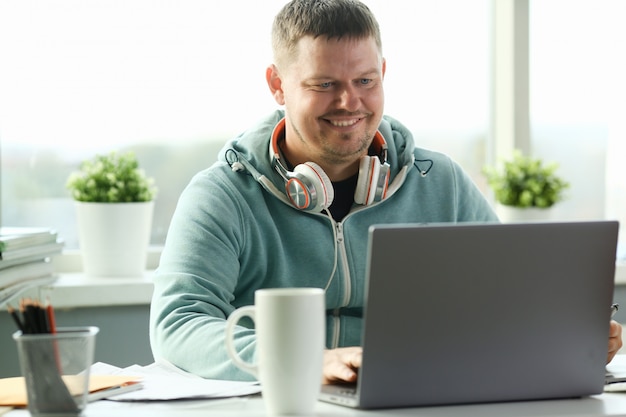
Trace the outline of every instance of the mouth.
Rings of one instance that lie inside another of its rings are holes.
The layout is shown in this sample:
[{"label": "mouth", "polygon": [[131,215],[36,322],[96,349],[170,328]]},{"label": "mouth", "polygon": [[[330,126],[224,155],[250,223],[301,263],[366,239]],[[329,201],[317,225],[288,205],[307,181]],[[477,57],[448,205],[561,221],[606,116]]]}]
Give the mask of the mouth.
[{"label": "mouth", "polygon": [[335,127],[344,128],[351,127],[357,124],[362,120],[364,120],[364,117],[353,117],[349,118],[333,119],[328,118],[324,118],[325,121]]}]

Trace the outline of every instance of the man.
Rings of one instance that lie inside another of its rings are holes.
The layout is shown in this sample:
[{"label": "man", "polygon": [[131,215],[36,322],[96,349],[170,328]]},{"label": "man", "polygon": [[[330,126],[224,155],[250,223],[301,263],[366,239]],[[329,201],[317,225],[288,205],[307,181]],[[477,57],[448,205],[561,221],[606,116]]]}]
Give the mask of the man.
[{"label": "man", "polygon": [[[384,115],[383,78],[386,70],[378,24],[366,5],[354,0],[292,0],[277,14],[273,28],[274,64],[267,69],[266,78],[272,96],[283,107],[226,145],[217,163],[195,176],[180,198],[168,235],[157,274],[151,316],[151,341],[155,358],[163,357],[183,369],[208,378],[252,379],[233,365],[226,352],[224,337],[225,318],[237,307],[253,304],[256,288],[312,286],[327,289],[327,347],[324,360],[324,382],[355,379],[361,358],[361,329],[368,226],[379,223],[498,221],[490,206],[463,170],[447,156],[415,147],[411,132],[399,122]],[[256,351],[254,332],[243,323],[237,330],[235,344],[243,359],[252,362]]]}]

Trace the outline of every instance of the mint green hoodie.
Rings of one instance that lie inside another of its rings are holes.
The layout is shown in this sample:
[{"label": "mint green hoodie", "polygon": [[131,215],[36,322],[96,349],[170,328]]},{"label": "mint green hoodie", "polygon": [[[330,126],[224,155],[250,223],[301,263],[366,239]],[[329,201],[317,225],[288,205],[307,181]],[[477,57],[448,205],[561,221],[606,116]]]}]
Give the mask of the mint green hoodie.
[{"label": "mint green hoodie", "polygon": [[[269,155],[269,140],[274,127],[285,116],[281,110],[276,112],[226,145],[214,165],[196,175],[181,195],[168,232],[160,263],[154,277],[154,292],[151,309],[150,328],[151,345],[155,359],[163,358],[183,369],[207,378],[246,380],[254,378],[234,366],[227,356],[224,339],[225,318],[237,307],[254,304],[254,291],[259,288],[278,287],[326,287],[332,274],[336,250],[337,268],[326,294],[327,314],[327,348],[360,345],[368,227],[373,224],[485,221],[497,221],[496,215],[471,180],[456,163],[442,154],[416,148],[411,133],[396,120],[386,116],[378,127],[388,145],[388,161],[391,166],[390,190],[386,199],[368,206],[354,205],[350,213],[339,223],[332,222],[325,214],[300,211],[287,202],[284,193],[284,182],[271,166]],[[236,331],[236,346],[244,360],[255,361],[255,337],[249,323],[242,322]],[[247,169],[236,171],[229,165],[238,160]],[[419,253],[413,261],[419,265]]]}]

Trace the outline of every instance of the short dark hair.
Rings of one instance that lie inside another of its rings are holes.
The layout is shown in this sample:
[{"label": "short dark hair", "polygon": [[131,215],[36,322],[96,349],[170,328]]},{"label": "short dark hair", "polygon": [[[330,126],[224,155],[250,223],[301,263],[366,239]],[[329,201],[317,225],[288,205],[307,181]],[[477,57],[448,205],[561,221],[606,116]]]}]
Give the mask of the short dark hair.
[{"label": "short dark hair", "polygon": [[374,38],[379,50],[382,55],[382,44],[379,26],[375,17],[368,7],[358,0],[292,0],[284,6],[274,19],[272,31],[272,46],[275,59],[280,61],[294,55],[298,41],[305,36],[311,36],[315,38],[322,36],[332,39],[340,39],[344,37],[355,39],[362,39],[370,36]]}]

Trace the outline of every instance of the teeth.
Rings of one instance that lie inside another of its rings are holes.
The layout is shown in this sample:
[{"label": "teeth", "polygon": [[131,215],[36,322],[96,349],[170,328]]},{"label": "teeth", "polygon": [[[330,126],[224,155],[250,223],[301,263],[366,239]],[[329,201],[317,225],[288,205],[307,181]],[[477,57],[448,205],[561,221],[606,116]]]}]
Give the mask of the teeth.
[{"label": "teeth", "polygon": [[328,121],[333,125],[339,127],[345,127],[353,125],[358,122],[358,119],[354,119],[352,120],[346,120],[342,121],[330,120]]}]

